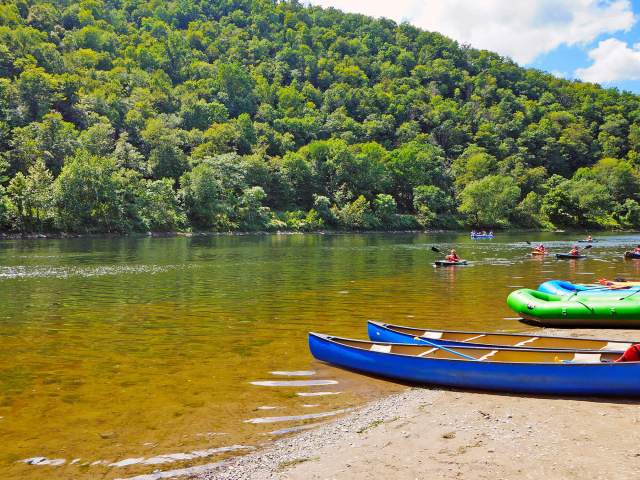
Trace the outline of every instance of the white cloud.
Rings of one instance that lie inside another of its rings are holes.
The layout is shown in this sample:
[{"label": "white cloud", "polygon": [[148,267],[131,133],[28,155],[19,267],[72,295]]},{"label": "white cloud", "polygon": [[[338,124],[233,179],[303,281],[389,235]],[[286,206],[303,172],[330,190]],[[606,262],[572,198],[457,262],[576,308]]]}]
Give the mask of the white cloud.
[{"label": "white cloud", "polygon": [[523,64],[530,63],[539,56],[553,50],[561,45],[572,45],[589,43],[600,35],[629,29],[635,22],[630,0],[310,0],[310,3],[326,7],[332,6],[346,11],[361,13],[378,17],[383,16],[398,21],[407,21],[416,26],[432,31],[436,31],[477,48],[492,50],[510,57]]},{"label": "white cloud", "polygon": [[601,83],[605,83],[623,80],[640,80],[640,43],[630,47],[623,41],[614,38],[610,38],[599,42],[597,46],[588,53],[593,62],[589,67],[577,69],[575,73],[578,78],[587,81]]}]

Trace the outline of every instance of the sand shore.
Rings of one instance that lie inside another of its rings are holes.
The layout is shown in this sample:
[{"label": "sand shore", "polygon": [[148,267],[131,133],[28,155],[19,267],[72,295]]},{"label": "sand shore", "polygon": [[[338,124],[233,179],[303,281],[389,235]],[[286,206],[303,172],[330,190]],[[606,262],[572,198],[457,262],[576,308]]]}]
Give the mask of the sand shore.
[{"label": "sand shore", "polygon": [[[408,387],[405,392],[375,401],[323,426],[279,441],[251,454],[222,462],[194,478],[202,479],[371,479],[384,478],[405,479],[428,478],[451,479],[469,478],[478,479],[540,478],[553,479],[625,479],[635,477],[640,469],[640,402],[633,400],[583,398],[577,399],[521,396]],[[545,330],[545,334],[558,334],[626,339],[638,339],[640,332],[620,330]]]}]

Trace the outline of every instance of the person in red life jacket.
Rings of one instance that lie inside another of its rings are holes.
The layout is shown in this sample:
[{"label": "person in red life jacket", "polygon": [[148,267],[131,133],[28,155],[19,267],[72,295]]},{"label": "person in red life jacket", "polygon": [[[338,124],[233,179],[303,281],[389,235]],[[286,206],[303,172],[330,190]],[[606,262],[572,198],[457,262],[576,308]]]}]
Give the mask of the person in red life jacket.
[{"label": "person in red life jacket", "polygon": [[445,260],[451,262],[458,262],[460,261],[460,257],[457,254],[456,250],[454,249],[452,249],[450,253],[450,254],[445,257]]},{"label": "person in red life jacket", "polygon": [[539,246],[534,247],[534,250],[539,253],[546,253],[546,252],[545,248],[543,244],[537,245]]},{"label": "person in red life jacket", "polygon": [[615,362],[631,362],[640,361],[640,344],[635,344],[628,348],[620,357],[615,360]]},{"label": "person in red life jacket", "polygon": [[640,245],[637,245],[634,250],[635,253],[640,253]]},{"label": "person in red life jacket", "polygon": [[573,256],[579,256],[579,250],[577,246],[573,246],[572,250],[570,251],[570,255]]}]

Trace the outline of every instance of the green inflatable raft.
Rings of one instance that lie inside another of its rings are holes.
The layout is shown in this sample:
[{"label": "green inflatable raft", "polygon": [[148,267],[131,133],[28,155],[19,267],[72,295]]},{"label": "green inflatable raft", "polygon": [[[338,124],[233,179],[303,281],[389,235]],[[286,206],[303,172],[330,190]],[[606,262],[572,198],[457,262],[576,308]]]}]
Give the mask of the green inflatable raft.
[{"label": "green inflatable raft", "polygon": [[507,299],[507,304],[525,320],[547,326],[588,326],[611,327],[640,327],[640,292],[636,295],[629,292],[620,292],[619,296],[612,295],[591,297],[587,296],[560,296],[529,289],[522,289],[512,292]]}]

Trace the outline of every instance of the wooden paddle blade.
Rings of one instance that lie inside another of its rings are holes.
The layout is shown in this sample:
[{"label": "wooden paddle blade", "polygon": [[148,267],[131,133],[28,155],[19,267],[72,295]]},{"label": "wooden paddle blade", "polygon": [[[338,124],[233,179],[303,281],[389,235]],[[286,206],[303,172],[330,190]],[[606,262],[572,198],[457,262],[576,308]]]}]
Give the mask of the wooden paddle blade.
[{"label": "wooden paddle blade", "polygon": [[531,242],[530,241],[526,241],[524,242],[528,245],[531,245]]},{"label": "wooden paddle blade", "polygon": [[432,245],[431,250],[434,252],[439,253],[441,252],[437,247],[433,246]]},{"label": "wooden paddle blade", "polygon": [[592,248],[592,245],[588,245],[584,247],[583,250],[584,250]]}]

